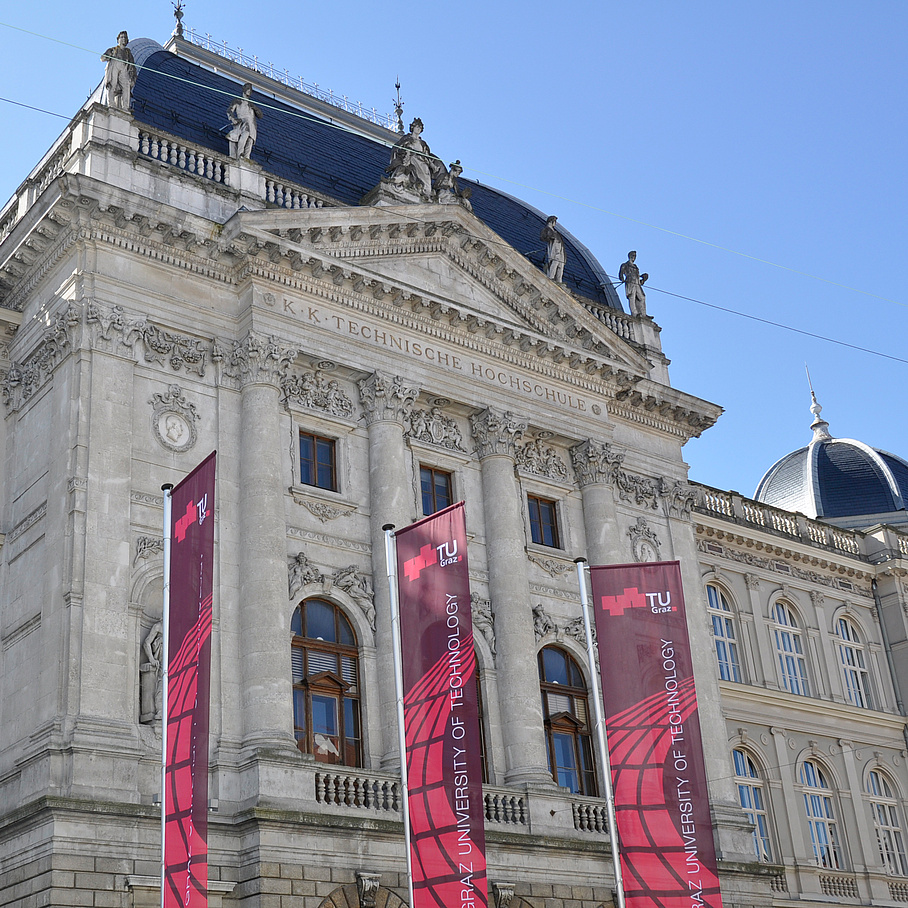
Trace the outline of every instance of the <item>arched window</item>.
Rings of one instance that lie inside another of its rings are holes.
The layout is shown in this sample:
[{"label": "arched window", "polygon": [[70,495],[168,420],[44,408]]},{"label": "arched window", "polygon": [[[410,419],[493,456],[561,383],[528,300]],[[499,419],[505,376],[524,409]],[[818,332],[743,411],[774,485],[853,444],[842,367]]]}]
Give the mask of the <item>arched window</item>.
[{"label": "arched window", "polygon": [[339,608],[329,602],[319,599],[308,599],[295,610],[291,624],[294,731],[299,749],[314,756],[319,762],[357,766],[361,765],[362,759],[357,642],[352,627]]},{"label": "arched window", "polygon": [[578,664],[566,651],[554,646],[547,646],[537,655],[550,770],[557,784],[575,793],[597,796],[598,788],[590,734],[591,724],[586,686]]},{"label": "arched window", "polygon": [[753,840],[756,855],[759,861],[771,861],[772,857],[764,792],[764,785],[754,762],[744,750],[734,749],[733,756],[737,789],[740,805],[754,826]]},{"label": "arched window", "polygon": [[773,606],[773,617],[775,624],[773,632],[783,687],[791,693],[806,696],[810,696],[810,691],[804,650],[803,637],[799,621],[794,611],[787,603],[780,601]]},{"label": "arched window", "polygon": [[825,773],[817,763],[811,760],[805,760],[800,767],[800,781],[803,787],[804,808],[815,859],[819,866],[829,869],[843,869],[842,854],[831,789],[827,781]]},{"label": "arched window", "polygon": [[710,584],[706,588],[720,677],[722,680],[739,682],[742,680],[741,675],[736,631],[732,611],[724,594],[717,586]]},{"label": "arched window", "polygon": [[886,776],[878,770],[874,770],[869,773],[866,788],[873,816],[877,842],[881,859],[888,873],[901,876],[908,876],[908,862],[906,858],[903,833],[899,816],[898,804],[891,785]]},{"label": "arched window", "polygon": [[480,749],[481,777],[483,783],[487,785],[489,781],[488,772],[488,765],[486,749],[485,714],[480,672],[477,664],[475,675],[476,690],[477,712],[479,727]]},{"label": "arched window", "polygon": [[848,702],[858,707],[872,709],[874,706],[864,648],[860,633],[854,623],[847,618],[841,617],[836,621],[837,647],[843,674],[845,694]]}]

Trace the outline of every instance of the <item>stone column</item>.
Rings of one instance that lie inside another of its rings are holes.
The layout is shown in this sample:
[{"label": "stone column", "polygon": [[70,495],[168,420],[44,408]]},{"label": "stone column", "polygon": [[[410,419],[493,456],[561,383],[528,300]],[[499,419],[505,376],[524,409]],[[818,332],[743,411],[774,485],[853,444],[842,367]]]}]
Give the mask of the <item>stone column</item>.
[{"label": "stone column", "polygon": [[505,782],[510,783],[553,783],[547,766],[538,673],[535,655],[537,647],[534,630],[527,572],[526,535],[523,511],[525,507],[515,475],[516,445],[527,425],[509,413],[500,413],[488,409],[470,418],[481,464],[487,558],[492,609],[495,616],[499,696],[502,707],[502,733],[506,761]]},{"label": "stone column", "polygon": [[274,338],[266,339],[251,333],[230,353],[224,373],[237,381],[241,390],[241,425],[239,463],[239,527],[240,549],[239,619],[244,745],[255,747],[295,746],[292,735],[292,706],[287,589],[287,552],[284,489],[287,483],[282,474],[281,442],[280,381],[298,351],[281,346]]},{"label": "stone column", "polygon": [[571,448],[572,462],[582,490],[583,510],[586,541],[586,557],[591,565],[601,565],[615,562],[619,535],[613,486],[625,453],[614,450],[609,444],[595,442],[590,439]]},{"label": "stone column", "polygon": [[410,461],[404,437],[405,422],[420,390],[405,384],[402,378],[377,372],[359,383],[360,397],[368,428],[369,446],[370,527],[371,533],[374,599],[376,614],[376,643],[381,721],[381,767],[388,769],[399,767],[399,755],[393,665],[393,640],[391,630],[391,609],[388,583],[383,526],[389,523],[400,529],[414,520],[412,487],[406,466]]}]

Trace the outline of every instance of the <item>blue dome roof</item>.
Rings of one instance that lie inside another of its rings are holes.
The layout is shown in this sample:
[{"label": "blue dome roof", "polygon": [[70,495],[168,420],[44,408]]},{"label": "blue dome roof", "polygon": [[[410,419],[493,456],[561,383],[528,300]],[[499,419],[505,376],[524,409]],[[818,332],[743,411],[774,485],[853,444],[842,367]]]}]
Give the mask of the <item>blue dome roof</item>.
[{"label": "blue dome roof", "polygon": [[805,515],[851,526],[908,522],[908,462],[897,456],[851,439],[836,439],[828,433],[828,424],[818,416],[821,409],[814,396],[814,437],[810,444],[783,457],[770,468],[759,483],[754,498],[761,502]]},{"label": "blue dome roof", "polygon": [[[337,127],[316,114],[301,110],[256,90],[251,97],[266,111],[258,126],[258,134],[251,158],[268,173],[317,191],[353,207],[378,184],[390,160],[390,148],[397,135],[388,131],[388,143]],[[133,93],[132,113],[138,121],[224,155],[228,153],[226,110],[230,101],[242,91],[239,83],[162,48],[156,41],[139,37],[128,44],[140,69]],[[471,202],[476,216],[536,266],[543,267],[545,252],[539,235],[547,219],[541,212],[516,198],[485,185],[460,177],[460,184],[472,188]],[[605,271],[588,249],[559,225],[567,255],[562,281],[576,294],[600,306],[623,310],[621,302]]]}]

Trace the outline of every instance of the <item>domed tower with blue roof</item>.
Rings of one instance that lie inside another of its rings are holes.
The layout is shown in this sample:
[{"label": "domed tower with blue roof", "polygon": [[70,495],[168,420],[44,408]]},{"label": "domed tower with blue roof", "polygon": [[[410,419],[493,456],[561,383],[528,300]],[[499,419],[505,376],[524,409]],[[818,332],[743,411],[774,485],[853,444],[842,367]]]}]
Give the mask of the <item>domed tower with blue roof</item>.
[{"label": "domed tower with blue roof", "polygon": [[761,502],[849,528],[861,528],[881,524],[908,525],[908,461],[854,439],[836,438],[829,433],[829,423],[820,416],[822,408],[811,390],[814,435],[809,445],[784,456],[769,469],[759,483],[754,498]]}]

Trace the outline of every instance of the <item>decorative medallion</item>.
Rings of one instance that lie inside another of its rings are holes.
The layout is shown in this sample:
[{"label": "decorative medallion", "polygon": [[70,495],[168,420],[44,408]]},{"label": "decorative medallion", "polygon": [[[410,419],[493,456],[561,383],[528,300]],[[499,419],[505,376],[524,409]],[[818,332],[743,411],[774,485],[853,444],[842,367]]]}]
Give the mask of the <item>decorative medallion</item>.
[{"label": "decorative medallion", "polygon": [[641,515],[633,526],[629,528],[628,535],[631,539],[632,551],[635,562],[655,562],[659,560],[659,540],[653,531],[648,525],[646,520]]},{"label": "decorative medallion", "polygon": [[166,394],[154,394],[148,402],[153,405],[152,430],[157,440],[162,446],[176,453],[184,453],[195,445],[197,438],[196,423],[198,419],[196,407],[185,399],[180,385],[170,385]]}]

